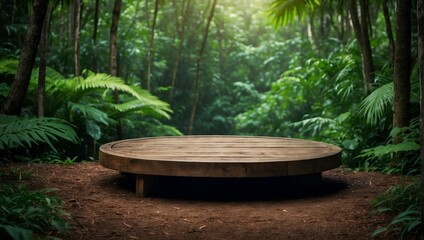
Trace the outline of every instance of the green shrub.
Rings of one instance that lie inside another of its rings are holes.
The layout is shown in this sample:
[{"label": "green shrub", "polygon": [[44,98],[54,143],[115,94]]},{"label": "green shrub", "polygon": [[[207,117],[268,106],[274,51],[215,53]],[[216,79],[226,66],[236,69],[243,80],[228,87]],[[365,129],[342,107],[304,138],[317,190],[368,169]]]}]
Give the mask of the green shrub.
[{"label": "green shrub", "polygon": [[38,237],[50,236],[58,233],[65,234],[68,230],[70,224],[64,219],[71,216],[62,210],[62,204],[60,199],[50,194],[56,190],[50,189],[35,191],[28,191],[25,186],[21,184],[4,184],[0,186],[0,235],[9,237],[14,240],[23,239],[32,239]]},{"label": "green shrub", "polygon": [[413,179],[413,181],[394,186],[390,188],[385,192],[377,196],[373,204],[376,213],[392,215],[395,216],[389,224],[374,231],[372,235],[374,237],[385,232],[397,232],[400,234],[400,238],[403,239],[407,236],[419,236],[421,220],[420,215],[420,180],[418,177]]},{"label": "green shrub", "polygon": [[5,115],[0,115],[0,153],[2,156],[0,160],[6,162],[19,157],[18,155],[24,154],[34,147],[34,145],[39,145],[44,144],[50,147],[52,151],[58,154],[58,151],[53,143],[62,142],[59,140],[66,140],[75,144],[79,142],[79,139],[71,124],[62,119],[42,117],[43,118],[28,118]]}]

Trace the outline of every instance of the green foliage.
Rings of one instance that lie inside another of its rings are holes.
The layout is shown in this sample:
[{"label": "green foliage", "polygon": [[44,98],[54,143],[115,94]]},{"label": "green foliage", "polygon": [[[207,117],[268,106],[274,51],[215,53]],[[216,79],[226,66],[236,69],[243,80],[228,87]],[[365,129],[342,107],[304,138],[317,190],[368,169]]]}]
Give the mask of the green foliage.
[{"label": "green foliage", "polygon": [[419,177],[414,177],[412,181],[391,187],[385,192],[377,196],[373,203],[376,213],[391,215],[396,215],[388,225],[375,230],[372,235],[374,237],[387,232],[398,232],[400,235],[400,239],[414,236],[418,237],[420,233],[420,226],[421,222],[420,213],[420,188],[421,186]]},{"label": "green foliage", "polygon": [[63,157],[56,154],[45,154],[41,156],[41,157],[33,159],[29,162],[34,163],[49,163],[54,164],[71,165],[76,163],[78,159],[77,160],[77,156],[76,156],[72,158],[68,157]]},{"label": "green foliage", "polygon": [[4,74],[8,74],[15,75],[16,72],[18,67],[19,61],[14,59],[0,59],[0,73]]},{"label": "green foliage", "polygon": [[63,120],[55,118],[21,118],[13,116],[0,115],[0,150],[6,150],[22,146],[31,148],[32,144],[47,143],[53,151],[57,152],[51,140],[58,141],[58,138],[66,140],[74,143],[78,143],[78,137],[70,124]]},{"label": "green foliage", "polygon": [[[68,105],[70,111],[74,110],[82,113],[86,117],[97,121],[101,123],[106,123],[105,113],[101,113],[99,109],[90,108],[85,106],[83,107],[84,100],[93,100],[93,97],[99,97],[98,102],[100,103],[105,100],[112,101],[106,97],[114,91],[118,91],[122,94],[126,94],[135,98],[131,103],[127,103],[127,107],[125,108],[117,104],[115,109],[121,112],[128,112],[143,109],[147,109],[163,117],[170,118],[168,113],[172,112],[168,104],[160,100],[156,97],[152,95],[147,91],[134,86],[129,86],[120,78],[101,73],[95,73],[88,71],[83,72],[84,77],[78,77],[67,79],[62,76],[52,69],[49,69],[46,84],[46,91],[51,94],[47,97],[57,100],[50,106],[49,112],[54,115],[64,106]],[[32,79],[34,89],[35,87],[36,78],[38,74],[36,70]]]},{"label": "green foliage", "polygon": [[392,107],[393,95],[393,82],[389,82],[376,89],[362,101],[360,108],[360,115],[364,117],[367,123],[374,126],[381,120],[384,114],[391,105]]},{"label": "green foliage", "polygon": [[261,95],[260,104],[237,116],[237,129],[244,134],[259,134],[292,137],[313,138],[319,140],[324,140],[340,144],[344,142],[351,148],[354,144],[357,148],[359,143],[353,144],[354,141],[358,142],[358,132],[348,130],[356,123],[351,120],[356,120],[355,115],[356,105],[352,104],[352,100],[359,97],[358,93],[361,87],[344,77],[349,71],[350,75],[359,63],[354,61],[352,56],[346,55],[348,49],[342,48],[327,58],[318,58],[312,57],[306,60],[306,64],[302,66],[299,62],[293,61],[290,70],[285,71],[279,80],[273,83],[270,91]]},{"label": "green foliage", "polygon": [[[411,127],[399,128],[394,128],[389,135],[389,139],[386,144],[363,150],[362,153],[357,156],[358,159],[366,159],[360,169],[370,171],[381,171],[389,173],[417,174],[420,164],[419,152],[421,148],[419,141],[419,128],[413,126],[418,124],[417,120],[412,122],[416,122]],[[396,144],[392,144],[392,139],[400,136],[402,137],[402,142]],[[402,158],[398,161],[394,161],[396,154],[401,154]]]},{"label": "green foliage", "polygon": [[[307,138],[333,143],[343,148],[343,163],[353,168],[418,174],[417,140],[409,137],[402,143],[395,146],[388,139],[392,124],[393,63],[389,60],[391,55],[380,1],[370,1],[370,25],[375,78],[372,84],[375,89],[368,97],[364,95],[359,45],[349,24],[346,1],[295,0],[243,1],[241,8],[239,1],[224,0],[218,2],[201,63],[200,76],[200,97],[193,130],[193,134],[244,134]],[[122,138],[180,134],[186,130],[194,95],[193,86],[198,53],[210,4],[206,1],[175,1],[171,4],[162,4],[159,10],[155,32],[154,60],[151,68],[152,92],[142,90],[146,79],[151,25],[152,7],[139,1],[123,1],[117,41],[120,79],[101,72],[108,72],[110,25],[114,1],[106,1],[101,5],[97,31],[94,33],[94,18],[82,18],[80,41],[81,69],[86,69],[81,77],[73,78],[72,40],[67,17],[53,17],[70,14],[66,6],[58,6],[54,9],[49,36],[49,46],[47,60],[46,105],[46,116],[60,118],[74,124],[82,146],[60,146],[69,156],[90,157],[87,148],[94,152],[99,144],[116,139],[122,132]],[[3,4],[9,8],[0,9],[0,55],[17,60],[28,21],[27,8],[11,2]],[[16,60],[0,60],[0,102],[6,97],[17,66]],[[34,115],[34,111],[38,71],[34,69],[24,111],[25,116]],[[419,85],[418,80],[418,65],[412,69],[411,116],[418,116]],[[86,2],[83,13],[94,13],[94,2]],[[390,158],[400,153],[405,153],[403,160],[393,165]],[[271,17],[276,27],[293,23],[288,27],[273,29],[266,17]],[[419,126],[413,125],[409,131],[416,133]],[[170,86],[175,73],[175,86]],[[297,17],[308,21],[294,21]],[[395,11],[389,11],[393,20]],[[417,29],[414,21],[411,29]],[[169,105],[158,98],[168,100]]]},{"label": "green foliage", "polygon": [[32,170],[22,170],[21,168],[17,167],[13,168],[11,168],[6,171],[0,172],[0,179],[4,182],[10,181],[11,182],[16,182],[26,180],[30,178],[33,174]]},{"label": "green foliage", "polygon": [[15,240],[34,239],[34,238],[52,234],[58,234],[56,233],[64,234],[68,231],[69,225],[65,218],[70,218],[70,215],[62,210],[62,204],[60,199],[51,195],[56,190],[50,189],[35,191],[28,191],[23,185],[1,184],[0,187],[0,235],[9,237]]},{"label": "green foliage", "polygon": [[307,15],[307,9],[313,11],[315,6],[320,4],[320,0],[275,0],[270,4],[269,14],[272,18],[274,24],[276,28],[280,27],[285,25],[291,21],[296,17],[303,18]]},{"label": "green foliage", "polygon": [[[144,129],[143,134],[145,136],[179,136],[183,135],[179,130],[172,126],[164,124],[157,120],[157,119],[152,118],[151,119],[147,119],[144,121],[139,123],[141,124],[136,128],[141,129],[139,128]],[[136,137],[138,136],[133,136]]]},{"label": "green foliage", "polygon": [[[125,83],[123,79],[105,74],[101,73],[95,73],[88,71],[84,71],[82,77],[66,78],[52,69],[48,69],[46,83],[46,102],[50,102],[46,107],[46,115],[58,117],[66,120],[77,126],[79,136],[84,139],[83,143],[88,144],[87,141],[91,141],[86,136],[97,142],[107,141],[116,139],[116,132],[110,130],[115,130],[120,119],[130,119],[134,116],[142,116],[145,118],[160,118],[169,119],[172,111],[168,103],[160,100],[155,96],[137,86],[131,86]],[[30,92],[35,92],[36,84],[37,71],[34,72],[31,84]],[[119,98],[122,103],[116,103],[114,95],[119,92]],[[129,125],[121,125],[126,128]],[[76,153],[70,153],[72,156]]]}]

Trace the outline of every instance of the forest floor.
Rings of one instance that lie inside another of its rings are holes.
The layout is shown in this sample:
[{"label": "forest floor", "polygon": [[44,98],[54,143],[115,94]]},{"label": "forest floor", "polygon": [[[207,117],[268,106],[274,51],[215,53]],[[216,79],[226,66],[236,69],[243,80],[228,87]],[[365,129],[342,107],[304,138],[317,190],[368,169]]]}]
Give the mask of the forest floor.
[{"label": "forest floor", "polygon": [[[63,201],[65,210],[73,215],[75,219],[70,221],[71,231],[63,239],[241,239],[369,239],[372,231],[391,220],[381,215],[370,214],[372,210],[371,203],[375,196],[400,181],[399,177],[378,173],[350,171],[342,168],[324,172],[321,185],[315,185],[313,190],[283,183],[277,180],[269,181],[249,182],[247,188],[237,188],[237,183],[218,181],[211,183],[204,180],[171,178],[165,179],[158,192],[147,198],[138,198],[134,193],[134,178],[103,167],[97,162],[68,165],[44,164],[9,164],[0,166],[0,172],[11,168],[32,172],[32,176],[25,180],[31,189],[58,188],[57,194]],[[396,238],[384,234],[383,239]]]}]

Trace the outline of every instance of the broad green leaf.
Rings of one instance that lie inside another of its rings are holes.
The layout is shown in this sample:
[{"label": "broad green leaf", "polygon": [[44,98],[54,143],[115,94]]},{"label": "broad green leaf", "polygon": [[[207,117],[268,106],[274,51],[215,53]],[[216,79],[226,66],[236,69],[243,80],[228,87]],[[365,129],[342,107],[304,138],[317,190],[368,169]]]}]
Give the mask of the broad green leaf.
[{"label": "broad green leaf", "polygon": [[86,124],[86,130],[87,132],[93,139],[98,140],[101,138],[102,133],[101,129],[95,122],[91,121],[87,121]]},{"label": "broad green leaf", "polygon": [[393,96],[393,82],[390,82],[376,89],[369,95],[364,99],[360,106],[360,115],[365,118],[368,124],[375,126],[381,118],[388,107],[392,106]]}]

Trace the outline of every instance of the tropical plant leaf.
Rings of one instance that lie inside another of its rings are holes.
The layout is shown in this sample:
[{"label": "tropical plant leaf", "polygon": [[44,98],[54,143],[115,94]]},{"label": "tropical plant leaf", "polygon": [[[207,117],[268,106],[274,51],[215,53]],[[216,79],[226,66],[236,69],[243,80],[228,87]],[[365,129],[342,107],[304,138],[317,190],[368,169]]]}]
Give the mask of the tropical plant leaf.
[{"label": "tropical plant leaf", "polygon": [[269,17],[270,16],[275,27],[283,26],[287,24],[291,21],[297,16],[302,19],[306,14],[306,10],[309,9],[313,11],[315,6],[320,4],[320,0],[274,0],[270,5],[268,12]]},{"label": "tropical plant leaf", "polygon": [[89,105],[84,104],[80,104],[69,101],[68,103],[68,107],[71,111],[72,112],[76,113],[80,113],[87,119],[91,119],[97,122],[102,123],[105,125],[109,125],[110,120],[107,114],[104,112],[96,108]]},{"label": "tropical plant leaf", "polygon": [[141,112],[147,113],[151,113],[153,112],[159,115],[168,119],[170,118],[169,112],[171,112],[167,103],[160,101],[152,101],[146,102],[142,100],[136,99],[137,100],[128,101],[124,103],[118,104],[114,104],[114,109],[122,113],[133,111],[137,111],[141,110]]},{"label": "tropical plant leaf", "polygon": [[372,232],[371,237],[374,238],[383,233],[388,231],[389,229],[389,227],[381,227],[377,229]]},{"label": "tropical plant leaf", "polygon": [[363,100],[360,106],[360,115],[365,118],[367,123],[371,125],[376,125],[383,115],[389,106],[391,106],[393,99],[393,82],[390,82],[376,89],[369,95]]},{"label": "tropical plant leaf", "polygon": [[16,240],[30,240],[32,237],[32,231],[29,230],[18,226],[6,225],[4,225],[0,224],[0,229],[4,229],[4,230],[11,239]]},{"label": "tropical plant leaf", "polygon": [[132,101],[129,103],[124,103],[121,108],[116,109],[121,112],[130,110],[141,107],[141,105],[148,106],[158,114],[167,118],[169,118],[169,114],[166,112],[173,112],[170,108],[168,103],[160,100],[149,92],[137,86],[130,86],[126,84],[121,78],[115,77],[107,74],[99,73],[88,73],[88,77],[84,79],[80,78],[75,78],[75,81],[77,81],[75,88],[77,90],[84,90],[94,88],[101,88],[116,91],[120,91],[128,94],[136,98],[139,101]]},{"label": "tropical plant leaf", "polygon": [[95,140],[99,140],[101,138],[102,132],[100,127],[93,121],[87,121],[86,124],[86,132]]},{"label": "tropical plant leaf", "polygon": [[373,148],[364,150],[363,153],[358,156],[358,157],[373,158],[380,158],[400,152],[402,152],[415,151],[420,150],[421,146],[418,143],[410,141],[406,141],[398,144],[390,144],[378,146]]},{"label": "tropical plant leaf", "polygon": [[1,60],[0,61],[0,73],[11,74],[15,75],[19,64],[19,61],[14,59],[3,59]]},{"label": "tropical plant leaf", "polygon": [[43,143],[47,143],[51,149],[57,152],[50,140],[54,140],[57,141],[58,138],[64,139],[76,143],[78,142],[78,137],[70,124],[63,120],[55,118],[21,118],[13,116],[0,115],[0,149],[14,148],[20,146],[30,147],[34,144]]}]

